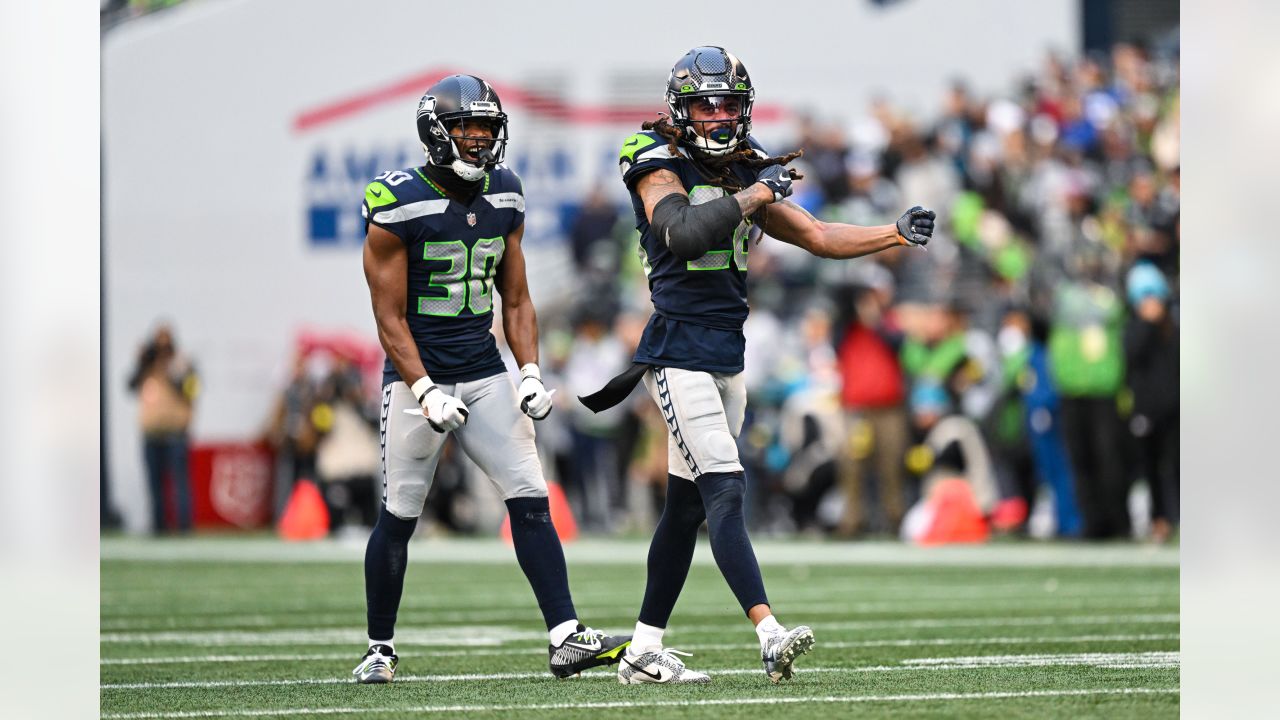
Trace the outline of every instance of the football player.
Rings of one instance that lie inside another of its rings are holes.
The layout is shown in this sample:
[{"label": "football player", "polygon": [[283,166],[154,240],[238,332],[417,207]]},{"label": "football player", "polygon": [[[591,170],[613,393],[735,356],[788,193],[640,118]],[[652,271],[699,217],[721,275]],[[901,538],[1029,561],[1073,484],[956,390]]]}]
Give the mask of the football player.
[{"label": "football player", "polygon": [[708,682],[708,675],[691,670],[662,643],[663,633],[688,573],[700,525],[707,521],[714,560],[757,633],[765,672],[773,683],[792,677],[794,660],[814,646],[813,630],[803,625],[788,629],[774,618],[744,521],[745,476],[735,443],[745,415],[743,323],[748,313],[746,275],[750,244],[762,232],[824,258],[853,258],[900,246],[924,246],[932,236],[934,213],[917,206],[905,212],[895,225],[864,227],[820,221],[787,199],[797,174],[785,166],[800,153],[771,158],[750,135],[755,88],[742,62],[722,48],[706,46],[691,49],[671,70],[666,94],[669,116],[647,124],[623,143],[619,161],[623,180],[630,192],[654,309],[630,368],[583,402],[596,412],[622,399],[642,378],[668,425],[669,475],[665,506],[649,549],[647,585],[632,642],[618,668],[618,679],[623,684]]},{"label": "football player", "polygon": [[[552,412],[552,396],[540,379],[535,311],[529,297],[522,245],[525,203],[520,179],[502,164],[507,140],[507,117],[493,88],[481,78],[454,74],[429,87],[417,110],[417,131],[427,156],[425,166],[383,173],[367,186],[362,210],[368,231],[362,258],[380,341],[386,352],[381,419],[383,506],[366,548],[365,571],[369,648],[354,673],[360,683],[391,682],[398,663],[392,635],[403,588],[408,543],[422,510],[446,438],[452,432],[462,449],[495,483],[508,509],[517,559],[536,597],[550,635],[550,672],[562,679],[593,666],[616,663],[629,638],[612,636],[579,624],[570,593],[563,550],[550,518],[546,484],[535,448],[533,423]],[[504,333],[522,373],[518,391],[508,375],[491,332],[493,304],[500,296]]]}]

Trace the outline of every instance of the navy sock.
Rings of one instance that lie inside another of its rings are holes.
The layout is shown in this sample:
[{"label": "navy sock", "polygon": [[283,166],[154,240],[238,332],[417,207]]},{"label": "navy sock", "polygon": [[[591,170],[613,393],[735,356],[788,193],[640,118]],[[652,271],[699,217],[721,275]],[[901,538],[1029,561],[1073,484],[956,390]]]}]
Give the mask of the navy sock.
[{"label": "navy sock", "polygon": [[755,605],[768,604],[759,567],[747,534],[743,511],[746,486],[744,473],[706,473],[698,477],[697,484],[706,512],[713,555],[719,569],[745,612]]},{"label": "navy sock", "polygon": [[548,630],[576,616],[568,583],[567,570],[562,547],[551,519],[548,498],[544,497],[519,497],[506,500],[511,522],[512,536],[518,561],[536,597]]},{"label": "navy sock", "polygon": [[667,493],[663,512],[655,530],[648,555],[648,571],[645,592],[638,620],[642,623],[656,627],[665,628],[687,577],[696,545],[698,530],[706,517],[702,499],[694,482],[669,474]]},{"label": "navy sock", "polygon": [[407,545],[416,525],[417,518],[401,519],[390,513],[384,505],[367,544],[365,559],[365,582],[369,639],[377,640],[389,640],[393,638],[394,628],[402,593],[407,560]]}]

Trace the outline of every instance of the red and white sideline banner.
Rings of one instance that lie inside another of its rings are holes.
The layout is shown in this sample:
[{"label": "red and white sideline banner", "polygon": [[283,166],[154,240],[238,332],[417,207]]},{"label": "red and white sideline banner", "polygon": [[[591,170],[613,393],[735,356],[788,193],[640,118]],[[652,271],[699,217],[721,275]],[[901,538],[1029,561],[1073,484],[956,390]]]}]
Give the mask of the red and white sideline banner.
[{"label": "red and white sideline banner", "polygon": [[193,506],[193,520],[196,528],[229,528],[252,529],[266,527],[270,524],[273,474],[273,454],[265,444],[249,443],[211,443],[193,445],[190,452],[190,476]]}]

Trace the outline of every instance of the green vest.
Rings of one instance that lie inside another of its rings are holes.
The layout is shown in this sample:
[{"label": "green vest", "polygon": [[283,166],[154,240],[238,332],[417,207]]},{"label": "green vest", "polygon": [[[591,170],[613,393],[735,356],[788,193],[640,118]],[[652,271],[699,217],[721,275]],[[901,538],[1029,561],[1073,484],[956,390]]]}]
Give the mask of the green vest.
[{"label": "green vest", "polygon": [[1122,338],[1123,307],[1115,293],[1105,286],[1072,284],[1061,289],[1056,299],[1054,319],[1048,342],[1051,376],[1061,394],[1068,397],[1103,397],[1116,395],[1125,377]]}]

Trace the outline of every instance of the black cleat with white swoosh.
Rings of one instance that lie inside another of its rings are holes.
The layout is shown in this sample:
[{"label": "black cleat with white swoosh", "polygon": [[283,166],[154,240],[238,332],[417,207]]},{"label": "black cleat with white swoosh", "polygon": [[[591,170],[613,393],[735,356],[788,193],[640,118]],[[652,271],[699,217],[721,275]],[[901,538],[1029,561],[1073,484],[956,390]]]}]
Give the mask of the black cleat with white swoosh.
[{"label": "black cleat with white swoosh", "polygon": [[553,675],[562,679],[576,675],[582,671],[596,666],[616,664],[630,643],[631,636],[610,636],[602,632],[579,624],[577,633],[571,635],[558,646],[549,646],[549,666]]}]

